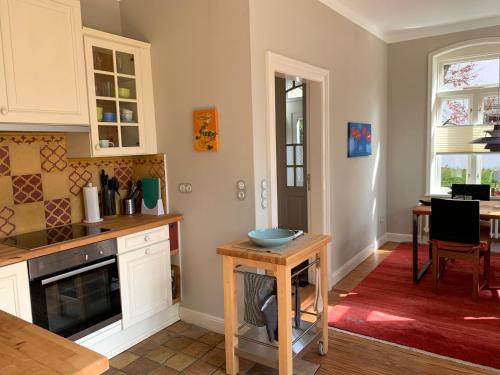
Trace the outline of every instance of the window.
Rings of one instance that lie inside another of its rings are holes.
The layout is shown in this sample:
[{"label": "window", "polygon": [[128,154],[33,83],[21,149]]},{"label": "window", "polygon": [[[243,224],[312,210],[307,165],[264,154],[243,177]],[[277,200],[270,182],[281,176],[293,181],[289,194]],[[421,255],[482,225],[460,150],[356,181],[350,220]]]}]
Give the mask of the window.
[{"label": "window", "polygon": [[429,126],[430,142],[428,162],[427,194],[448,194],[453,183],[484,183],[500,187],[500,153],[491,153],[485,149],[483,144],[470,144],[472,140],[485,136],[485,132],[492,129],[492,125],[500,121],[500,102],[499,97],[500,73],[500,38],[479,41],[451,47],[431,55],[429,68],[431,72],[431,92],[430,103],[431,113]]}]

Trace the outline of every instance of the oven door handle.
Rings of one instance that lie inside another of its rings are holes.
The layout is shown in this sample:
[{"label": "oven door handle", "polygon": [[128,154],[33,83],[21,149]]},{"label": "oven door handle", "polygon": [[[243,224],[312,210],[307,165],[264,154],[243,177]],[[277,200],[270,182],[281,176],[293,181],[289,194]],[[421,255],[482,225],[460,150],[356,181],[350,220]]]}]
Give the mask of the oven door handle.
[{"label": "oven door handle", "polygon": [[104,266],[116,263],[116,258],[113,258],[108,260],[88,266],[84,267],[71,271],[58,275],[45,279],[41,280],[41,284],[44,285],[57,281],[73,276],[95,269],[100,268]]}]

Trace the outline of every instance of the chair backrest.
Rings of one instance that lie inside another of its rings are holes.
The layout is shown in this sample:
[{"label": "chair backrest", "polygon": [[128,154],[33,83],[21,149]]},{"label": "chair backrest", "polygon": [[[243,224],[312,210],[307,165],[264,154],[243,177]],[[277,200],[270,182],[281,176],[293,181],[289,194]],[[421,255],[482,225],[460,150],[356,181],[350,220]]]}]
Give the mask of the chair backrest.
[{"label": "chair backrest", "polygon": [[480,241],[480,202],[477,200],[458,200],[431,198],[431,240],[436,240],[466,244],[478,244]]},{"label": "chair backrest", "polygon": [[471,196],[473,200],[481,200],[490,201],[490,185],[486,184],[452,184],[451,193],[453,199],[457,196]]}]

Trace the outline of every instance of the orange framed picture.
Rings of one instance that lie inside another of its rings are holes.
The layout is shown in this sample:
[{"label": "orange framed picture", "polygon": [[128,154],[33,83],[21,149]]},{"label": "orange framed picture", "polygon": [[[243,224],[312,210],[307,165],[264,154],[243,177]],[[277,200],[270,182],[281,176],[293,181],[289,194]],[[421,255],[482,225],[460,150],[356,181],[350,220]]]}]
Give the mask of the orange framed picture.
[{"label": "orange framed picture", "polygon": [[211,109],[193,110],[194,136],[194,147],[196,151],[208,151],[217,152],[219,148],[218,115],[216,107]]}]

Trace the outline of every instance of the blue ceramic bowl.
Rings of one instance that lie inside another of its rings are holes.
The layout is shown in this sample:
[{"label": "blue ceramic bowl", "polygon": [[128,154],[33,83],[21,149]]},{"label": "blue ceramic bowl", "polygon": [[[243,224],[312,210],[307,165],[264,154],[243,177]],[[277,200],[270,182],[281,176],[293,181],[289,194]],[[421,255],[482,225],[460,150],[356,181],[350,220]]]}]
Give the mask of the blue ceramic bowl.
[{"label": "blue ceramic bowl", "polygon": [[303,234],[302,230],[297,232],[288,229],[276,228],[270,228],[268,229],[257,229],[249,232],[248,235],[249,239],[255,244],[264,247],[274,247],[278,246],[283,245],[289,242]]}]

